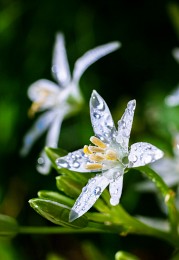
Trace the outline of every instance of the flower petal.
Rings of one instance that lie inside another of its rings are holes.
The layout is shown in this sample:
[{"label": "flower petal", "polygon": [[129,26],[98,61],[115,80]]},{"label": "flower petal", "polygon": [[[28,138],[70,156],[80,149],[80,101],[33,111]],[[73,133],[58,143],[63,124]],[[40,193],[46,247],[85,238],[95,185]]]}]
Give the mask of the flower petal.
[{"label": "flower petal", "polygon": [[100,95],[94,90],[93,90],[90,101],[90,112],[91,120],[94,132],[96,136],[106,143],[109,143],[114,140],[114,138],[116,134],[116,130],[110,111],[106,103]]},{"label": "flower petal", "polygon": [[129,161],[128,168],[143,166],[147,164],[151,163],[163,157],[164,153],[161,150],[154,146],[148,143],[143,142],[139,142],[132,145],[129,154],[128,159]]},{"label": "flower petal", "polygon": [[[47,134],[45,146],[53,148],[56,148],[58,145],[58,141],[60,133],[61,126],[63,119],[66,114],[66,110],[62,109],[64,110],[57,111],[56,117],[54,119],[51,125]],[[43,174],[48,174],[50,170],[51,163],[46,154],[43,150],[38,160],[37,171]]]},{"label": "flower petal", "polygon": [[88,67],[99,59],[108,54],[118,49],[121,45],[121,43],[119,42],[110,42],[112,43],[105,44],[97,47],[93,49],[88,51],[80,58],[76,61],[74,68],[73,77],[73,81],[77,84],[80,79],[80,78],[84,72]]},{"label": "flower petal", "polygon": [[109,190],[111,197],[110,201],[111,205],[115,206],[115,205],[119,204],[119,201],[122,193],[123,181],[123,176],[124,175],[120,176],[109,184]]},{"label": "flower petal", "polygon": [[67,87],[71,79],[70,71],[68,62],[67,57],[64,40],[64,37],[62,33],[58,33],[56,37],[56,40],[54,48],[52,64],[52,71],[54,78],[58,81],[59,85],[63,87]]},{"label": "flower petal", "polygon": [[175,106],[179,105],[179,85],[172,93],[165,98],[165,103],[169,106]]},{"label": "flower petal", "polygon": [[88,156],[85,155],[83,151],[83,149],[80,149],[70,153],[63,157],[59,157],[56,161],[57,166],[60,168],[67,168],[72,171],[85,172],[94,172],[94,170],[90,170],[85,168],[86,164],[90,162]]},{"label": "flower petal", "polygon": [[28,91],[28,95],[31,100],[38,103],[39,101],[40,105],[40,110],[46,109],[51,107],[55,106],[55,104],[59,103],[60,99],[60,96],[61,92],[57,84],[45,79],[41,79],[43,80],[39,80],[29,86]]},{"label": "flower petal", "polygon": [[97,175],[93,178],[88,181],[87,185],[83,188],[81,193],[71,210],[69,218],[70,223],[84,214],[92,207],[103,191],[108,185],[110,181],[109,180],[109,179],[104,176],[100,174],[101,175]]},{"label": "flower petal", "polygon": [[28,154],[29,151],[34,143],[47,129],[54,119],[55,116],[54,111],[49,111],[40,116],[31,128],[27,133],[24,138],[23,141],[23,146],[20,152],[20,154],[24,156]]},{"label": "flower petal", "polygon": [[133,121],[134,113],[136,105],[136,101],[134,100],[132,100],[128,102],[127,107],[122,117],[118,122],[118,133],[116,139],[116,140],[121,146],[124,150],[126,152],[128,152],[128,146],[130,135],[131,130]]}]

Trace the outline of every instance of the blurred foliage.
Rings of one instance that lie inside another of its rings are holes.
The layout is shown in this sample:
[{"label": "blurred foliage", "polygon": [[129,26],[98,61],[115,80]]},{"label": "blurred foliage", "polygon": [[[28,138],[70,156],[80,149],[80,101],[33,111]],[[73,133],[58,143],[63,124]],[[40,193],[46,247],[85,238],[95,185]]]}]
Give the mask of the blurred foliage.
[{"label": "blurred foliage", "polygon": [[[51,58],[56,32],[62,31],[65,36],[68,56],[70,65],[86,51],[98,45],[115,40],[121,41],[123,47],[118,51],[102,59],[88,69],[83,76],[80,82],[81,88],[86,100],[86,106],[82,112],[74,117],[64,121],[59,143],[62,148],[71,151],[89,142],[92,131],[89,114],[88,102],[92,89],[96,89],[106,101],[111,109],[115,122],[119,119],[127,101],[132,98],[136,98],[137,105],[131,141],[136,140],[149,141],[171,154],[171,142],[170,127],[179,128],[178,114],[179,108],[166,108],[163,102],[164,98],[177,84],[179,80],[179,67],[171,54],[172,49],[178,45],[178,7],[177,2],[169,0],[149,1],[118,1],[68,0],[64,1],[52,0],[27,1],[17,0],[0,1],[0,92],[0,163],[1,167],[0,182],[0,212],[16,218],[21,225],[52,225],[33,211],[28,204],[28,200],[36,196],[38,190],[56,190],[54,179],[56,175],[54,169],[49,176],[43,176],[37,173],[35,167],[37,157],[43,146],[42,138],[35,146],[26,158],[20,158],[19,151],[22,144],[22,138],[33,122],[27,116],[27,111],[30,105],[26,92],[29,85],[35,81],[42,78],[52,79],[49,70],[51,63]],[[42,236],[34,235],[17,236],[10,242],[0,243],[0,259],[74,259],[96,259],[91,256],[94,247],[108,259],[114,259],[115,253],[121,249],[133,253],[141,259],[168,259],[172,249],[163,242],[155,239],[134,236],[121,238],[116,235],[93,234],[83,234],[77,235],[63,234]],[[131,177],[126,173],[123,197],[121,203],[135,214],[141,213],[155,217],[162,216],[154,197],[150,195],[136,195],[131,185],[143,177],[137,174]],[[84,253],[84,241],[90,241],[88,248],[89,254]]]}]

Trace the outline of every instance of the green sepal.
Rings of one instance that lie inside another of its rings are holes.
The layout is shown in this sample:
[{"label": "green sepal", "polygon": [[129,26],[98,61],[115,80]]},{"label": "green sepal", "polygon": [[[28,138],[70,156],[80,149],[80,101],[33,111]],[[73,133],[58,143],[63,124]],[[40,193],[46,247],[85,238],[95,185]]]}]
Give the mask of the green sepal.
[{"label": "green sepal", "polygon": [[18,233],[18,229],[19,229],[17,221],[12,217],[1,214],[0,215],[0,238],[10,238],[14,236]]},{"label": "green sepal", "polygon": [[69,198],[68,197],[57,192],[44,190],[42,190],[38,192],[38,196],[39,198],[53,201],[58,202],[62,204],[66,205],[70,207],[72,207],[74,203],[74,200]]},{"label": "green sepal", "polygon": [[69,220],[70,207],[67,206],[57,202],[43,199],[35,198],[28,201],[33,209],[42,216],[53,223],[59,225],[66,227],[77,228],[83,228],[87,226],[88,225],[88,221],[86,217],[84,216],[83,216],[80,218],[75,220],[71,223]]},{"label": "green sepal", "polygon": [[115,260],[138,260],[140,259],[136,256],[130,253],[123,251],[118,251],[115,255]]}]

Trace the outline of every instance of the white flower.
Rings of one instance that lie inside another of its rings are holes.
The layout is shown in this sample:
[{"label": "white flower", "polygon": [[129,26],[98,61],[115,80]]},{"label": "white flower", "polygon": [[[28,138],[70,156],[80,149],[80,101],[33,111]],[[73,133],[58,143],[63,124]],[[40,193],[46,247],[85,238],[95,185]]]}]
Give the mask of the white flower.
[{"label": "white flower", "polygon": [[[28,96],[33,102],[28,115],[33,116],[37,112],[46,111],[38,119],[25,136],[23,142],[23,146],[21,150],[21,155],[26,155],[29,151],[34,143],[44,132],[48,130],[45,146],[56,148],[58,143],[61,126],[63,119],[69,114],[79,110],[83,101],[83,99],[79,87],[79,80],[86,69],[92,64],[102,57],[118,49],[120,46],[120,42],[113,42],[99,46],[87,52],[80,58],[76,62],[74,66],[74,70],[71,77],[66,53],[63,34],[59,33],[56,38],[52,63],[52,73],[58,84],[45,79],[39,80],[30,86],[28,90]],[[37,169],[41,173],[45,174],[49,172],[51,163],[43,150],[39,159]]]},{"label": "white flower", "polygon": [[130,168],[142,166],[161,158],[163,156],[163,152],[154,146],[148,143],[141,142],[133,144],[129,150],[128,146],[136,102],[135,100],[130,101],[121,119],[118,123],[118,130],[116,130],[111,114],[107,105],[100,95],[95,91],[93,91],[90,101],[90,112],[92,125],[95,135],[90,138],[93,145],[86,146],[82,149],[70,153],[66,156],[58,158],[56,161],[58,167],[80,172],[102,172],[91,179],[83,189],[82,192],[72,208],[69,221],[72,221],[82,215],[90,209],[99,197],[105,188],[109,185],[109,190],[111,198],[110,201],[111,205],[118,205],[121,195],[123,183],[123,177],[124,171],[127,167]]}]

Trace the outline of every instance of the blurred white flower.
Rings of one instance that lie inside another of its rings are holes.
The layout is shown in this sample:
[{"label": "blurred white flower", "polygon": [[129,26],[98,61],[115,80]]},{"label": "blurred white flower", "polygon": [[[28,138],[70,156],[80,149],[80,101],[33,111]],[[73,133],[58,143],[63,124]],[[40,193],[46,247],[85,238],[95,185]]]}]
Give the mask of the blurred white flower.
[{"label": "blurred white flower", "polygon": [[[28,96],[33,102],[31,107],[29,110],[29,116],[33,117],[36,112],[44,112],[37,120],[29,131],[28,131],[23,140],[23,146],[21,150],[21,155],[26,155],[29,151],[36,140],[47,130],[47,134],[45,146],[56,148],[58,143],[59,136],[62,122],[65,117],[70,114],[78,111],[81,107],[83,100],[79,87],[79,80],[86,69],[92,64],[102,57],[118,49],[122,45],[118,42],[113,42],[99,46],[87,52],[80,58],[76,61],[72,75],[72,77],[69,68],[66,52],[63,34],[58,32],[56,39],[53,56],[52,65],[52,72],[57,84],[51,81],[44,79],[39,80],[30,86],[28,90]],[[41,173],[46,174],[49,172],[51,164],[43,149],[38,162],[37,170]]]},{"label": "blurred white flower", "polygon": [[58,158],[56,161],[58,167],[80,172],[102,172],[89,180],[89,181],[82,191],[71,210],[70,217],[70,222],[81,216],[90,209],[99,197],[105,188],[109,185],[109,190],[111,198],[110,203],[114,206],[118,204],[121,196],[123,183],[123,176],[125,168],[131,168],[145,165],[159,159],[163,156],[163,152],[154,146],[148,143],[141,142],[133,144],[129,150],[129,141],[136,102],[135,100],[128,102],[127,107],[122,117],[118,122],[118,130],[116,130],[111,114],[107,105],[100,95],[95,91],[93,91],[90,101],[90,112],[92,125],[95,135],[90,138],[90,141],[94,144],[89,146],[85,145],[84,148],[73,152],[63,157]]}]

